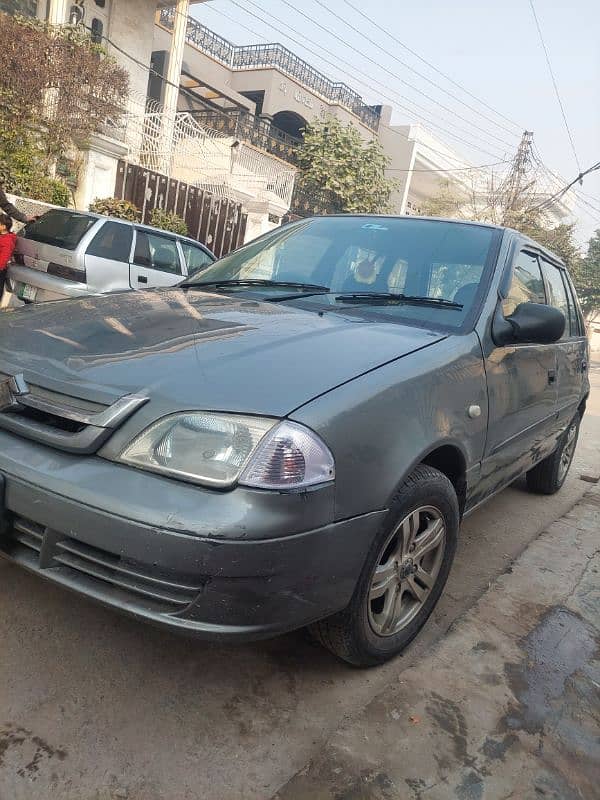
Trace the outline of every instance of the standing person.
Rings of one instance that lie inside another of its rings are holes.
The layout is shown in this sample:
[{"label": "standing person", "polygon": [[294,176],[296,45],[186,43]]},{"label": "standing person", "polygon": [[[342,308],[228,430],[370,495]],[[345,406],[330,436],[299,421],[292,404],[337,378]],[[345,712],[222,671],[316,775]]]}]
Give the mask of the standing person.
[{"label": "standing person", "polygon": [[27,223],[35,219],[21,212],[9,201],[3,188],[0,185],[0,208],[5,214],[22,223]]},{"label": "standing person", "polygon": [[6,214],[0,214],[0,301],[2,297],[6,276],[8,262],[9,262],[16,245],[16,234],[12,233],[12,218]]}]

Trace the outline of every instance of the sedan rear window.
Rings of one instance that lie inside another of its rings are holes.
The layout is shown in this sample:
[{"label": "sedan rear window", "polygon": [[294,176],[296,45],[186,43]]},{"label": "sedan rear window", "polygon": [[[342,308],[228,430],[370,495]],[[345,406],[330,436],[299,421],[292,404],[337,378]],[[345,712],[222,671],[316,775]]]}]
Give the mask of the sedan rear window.
[{"label": "sedan rear window", "polygon": [[33,222],[26,225],[19,235],[23,238],[69,250],[74,250],[88,230],[97,222],[96,218],[85,214],[64,210],[57,209],[49,211]]}]

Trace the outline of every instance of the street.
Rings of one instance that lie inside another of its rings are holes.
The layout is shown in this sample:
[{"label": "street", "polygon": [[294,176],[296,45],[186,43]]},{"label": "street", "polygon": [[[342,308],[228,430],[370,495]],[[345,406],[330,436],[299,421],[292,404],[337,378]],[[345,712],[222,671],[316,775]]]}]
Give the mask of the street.
[{"label": "street", "polygon": [[464,521],[456,559],[445,594],[424,631],[402,657],[376,670],[353,670],[311,642],[303,631],[254,645],[227,647],[186,640],[127,619],[50,585],[5,562],[0,562],[0,800],[106,800],[123,797],[132,800],[268,800],[323,749],[337,728],[390,686],[396,685],[404,672],[427,662],[433,644],[447,633],[454,622],[472,607],[491,584],[549,524],[568,512],[591,486],[584,478],[600,476],[600,361],[593,362],[590,373],[593,388],[571,472],[563,489],[552,497],[529,495],[521,480]]}]

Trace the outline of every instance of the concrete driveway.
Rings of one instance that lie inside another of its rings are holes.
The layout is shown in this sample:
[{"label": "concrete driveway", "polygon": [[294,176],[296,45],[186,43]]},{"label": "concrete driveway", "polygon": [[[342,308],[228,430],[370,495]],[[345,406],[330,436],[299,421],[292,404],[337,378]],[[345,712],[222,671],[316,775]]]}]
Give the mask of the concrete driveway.
[{"label": "concrete driveway", "polygon": [[312,643],[301,632],[264,643],[236,647],[212,646],[182,639],[131,621],[43,582],[6,563],[0,563],[0,800],[107,800],[112,797],[145,800],[267,800],[324,747],[333,732],[388,685],[396,685],[402,672],[426,660],[432,643],[445,634],[454,621],[474,604],[492,581],[551,522],[568,511],[589,486],[580,476],[600,474],[600,362],[592,367],[593,393],[570,476],[560,493],[552,498],[529,495],[520,482],[502,493],[464,523],[458,554],[445,595],[425,630],[402,657],[381,668],[364,672],[349,668]]}]

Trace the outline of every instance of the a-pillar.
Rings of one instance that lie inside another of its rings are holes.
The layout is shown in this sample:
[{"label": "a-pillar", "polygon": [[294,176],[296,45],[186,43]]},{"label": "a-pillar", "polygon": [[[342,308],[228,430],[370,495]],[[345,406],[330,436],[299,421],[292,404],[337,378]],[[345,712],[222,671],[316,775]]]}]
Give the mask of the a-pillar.
[{"label": "a-pillar", "polygon": [[175,120],[178,106],[179,90],[188,23],[189,5],[189,0],[177,0],[175,7],[174,23],[169,56],[164,97],[164,107],[162,145],[162,151],[163,172],[171,174],[173,157]]},{"label": "a-pillar", "polygon": [[57,25],[65,24],[68,20],[69,0],[50,0],[48,11],[48,21],[50,24]]}]

